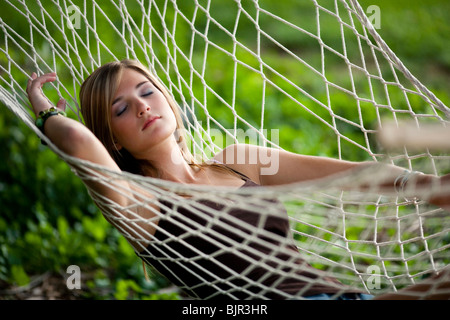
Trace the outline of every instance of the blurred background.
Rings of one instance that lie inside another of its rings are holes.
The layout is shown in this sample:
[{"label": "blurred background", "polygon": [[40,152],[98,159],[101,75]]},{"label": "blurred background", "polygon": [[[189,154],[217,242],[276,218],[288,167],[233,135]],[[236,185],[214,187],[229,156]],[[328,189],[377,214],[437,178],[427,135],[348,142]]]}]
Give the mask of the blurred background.
[{"label": "blurred background", "polygon": [[[142,264],[124,238],[106,222],[88,195],[83,184],[53,152],[41,144],[38,137],[15,115],[2,105],[0,112],[0,229],[0,299],[177,299],[183,296],[159,275],[150,275],[150,281],[145,279]],[[413,74],[448,107],[450,100],[450,2],[446,0],[358,0],[364,9],[376,4],[380,9],[380,27],[377,31]],[[366,160],[368,155],[357,148],[345,148],[338,150],[334,139],[330,140],[329,132],[304,114],[300,114],[277,94],[268,93],[266,99],[274,106],[283,106],[280,112],[267,110],[271,128],[279,128],[283,133],[280,138],[280,145],[287,150],[314,155],[339,156],[351,160]],[[298,21],[314,30],[316,23],[315,9],[308,0],[266,0],[259,3],[261,7],[289,21]],[[320,58],[316,57],[317,43],[308,37],[293,37],[290,29],[284,29],[267,19],[265,27],[276,35],[279,42],[313,64],[320,65]],[[233,99],[228,84],[233,82],[234,72],[218,53],[211,51],[208,56],[208,71],[206,77],[218,94],[228,101]],[[236,102],[238,113],[257,127],[261,117],[261,102],[247,97],[252,88],[258,93],[259,82],[243,72],[236,79],[242,98]],[[306,79],[305,70],[295,64],[275,46],[268,46],[264,48],[268,60],[276,61],[277,71],[296,81],[300,81],[309,93],[318,90],[317,96],[322,95],[314,79]],[[214,0],[211,6],[211,16],[220,17],[220,23],[231,31],[234,27],[237,7],[234,1]],[[8,23],[18,34],[28,34],[29,27],[20,20],[15,9],[7,4],[2,4],[0,18]],[[334,24],[324,18],[321,33],[323,40],[332,47],[340,47],[341,40]],[[79,265],[82,273],[82,289],[69,290],[66,285],[68,265]],[[244,18],[238,29],[239,41],[251,47],[255,40],[254,29],[247,29]],[[344,67],[341,60],[330,58],[327,62],[327,78],[339,78]],[[335,104],[343,117],[351,117],[354,109],[345,109],[352,104],[351,97],[339,95]],[[229,46],[221,30],[211,27],[208,36],[224,47]],[[22,53],[10,48],[8,52],[28,72],[33,72],[33,65],[27,65]],[[233,127],[234,116],[221,108],[217,114],[227,128]],[[108,38],[108,28],[106,24],[102,36],[108,47],[121,46],[113,34]],[[179,46],[189,48],[189,42],[183,43],[184,32],[191,32],[181,28],[177,30]],[[192,12],[194,7],[189,0],[178,4],[182,12]],[[193,54],[202,64],[204,47],[199,46]],[[252,65],[253,56],[242,51],[239,58]],[[102,0],[102,7],[106,12],[114,10],[114,4]],[[193,93],[180,90],[174,94],[179,100]],[[363,140],[349,129],[345,134],[355,141]],[[16,80],[26,88],[26,77],[18,74]],[[155,54],[165,55],[164,49],[155,44]],[[0,61],[6,69],[7,57],[1,52]],[[128,8],[130,15],[139,8],[131,4]],[[89,72],[80,68],[81,78],[86,77]],[[62,63],[58,70],[60,77],[64,79]],[[121,17],[112,15],[111,19],[121,23]],[[3,51],[6,45],[1,31],[1,44]],[[209,97],[209,107],[214,108],[214,99]],[[46,48],[35,45],[42,55]],[[253,2],[241,2],[253,8]],[[369,115],[364,120],[376,122]],[[112,58],[105,55],[102,60],[108,61]],[[163,7],[164,1],[155,1]],[[355,54],[349,46],[349,55]],[[328,1],[331,8],[335,1]],[[33,10],[32,0],[28,5]],[[327,1],[318,1],[326,6]],[[201,112],[196,116],[202,120]]]}]

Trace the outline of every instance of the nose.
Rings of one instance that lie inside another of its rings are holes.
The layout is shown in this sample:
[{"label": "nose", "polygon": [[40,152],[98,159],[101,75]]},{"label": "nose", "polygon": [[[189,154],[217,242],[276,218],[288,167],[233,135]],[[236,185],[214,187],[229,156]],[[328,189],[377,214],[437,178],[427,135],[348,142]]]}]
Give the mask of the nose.
[{"label": "nose", "polygon": [[141,102],[140,104],[139,102],[138,109],[138,116],[141,117],[146,113],[150,111],[150,106],[148,104]]}]

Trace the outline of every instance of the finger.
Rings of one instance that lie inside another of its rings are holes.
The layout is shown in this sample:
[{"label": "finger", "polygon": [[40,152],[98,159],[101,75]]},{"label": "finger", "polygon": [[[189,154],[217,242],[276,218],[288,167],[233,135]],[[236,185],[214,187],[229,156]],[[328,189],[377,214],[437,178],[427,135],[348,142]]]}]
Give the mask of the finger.
[{"label": "finger", "polygon": [[65,111],[66,107],[66,103],[65,99],[61,98],[57,103],[57,107],[56,105],[57,108],[63,110],[61,111]]},{"label": "finger", "polygon": [[56,80],[56,73],[49,73],[38,77],[34,73],[34,78],[32,74],[32,77],[33,79],[30,84],[30,89],[41,88],[42,88],[43,85],[48,82],[52,82]]},{"label": "finger", "polygon": [[36,79],[37,76],[35,72],[33,72],[27,82],[27,86],[26,90],[28,94],[30,89],[31,88],[31,84],[34,79]]},{"label": "finger", "polygon": [[51,72],[53,73],[48,73],[36,78],[35,80],[38,80],[42,82],[43,83],[50,82],[56,80],[57,77],[55,72]]}]

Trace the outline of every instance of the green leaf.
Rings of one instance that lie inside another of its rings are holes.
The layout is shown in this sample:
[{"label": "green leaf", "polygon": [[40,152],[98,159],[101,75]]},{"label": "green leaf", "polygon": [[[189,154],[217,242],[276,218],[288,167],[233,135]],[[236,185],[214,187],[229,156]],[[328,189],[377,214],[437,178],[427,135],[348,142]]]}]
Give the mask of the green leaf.
[{"label": "green leaf", "polygon": [[30,281],[30,280],[24,269],[21,265],[13,265],[11,268],[11,276],[13,280],[17,285],[22,286],[27,285]]},{"label": "green leaf", "polygon": [[133,292],[137,293],[141,291],[141,288],[132,280],[127,280],[121,279],[117,281],[116,288],[116,292],[114,295],[116,299],[120,300],[124,300],[128,299]]}]

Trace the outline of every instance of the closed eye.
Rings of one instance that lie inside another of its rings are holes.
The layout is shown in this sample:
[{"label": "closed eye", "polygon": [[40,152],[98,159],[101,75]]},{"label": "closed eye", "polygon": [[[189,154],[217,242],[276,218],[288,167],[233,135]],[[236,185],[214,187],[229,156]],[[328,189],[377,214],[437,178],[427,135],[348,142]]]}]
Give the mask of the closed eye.
[{"label": "closed eye", "polygon": [[149,91],[147,92],[142,94],[143,97],[149,96],[154,93],[152,92],[154,91]]},{"label": "closed eye", "polygon": [[120,116],[121,115],[126,111],[127,107],[127,105],[123,106],[125,107],[120,108],[118,112],[117,111],[116,116]]}]

